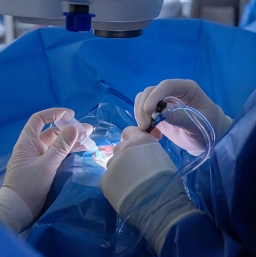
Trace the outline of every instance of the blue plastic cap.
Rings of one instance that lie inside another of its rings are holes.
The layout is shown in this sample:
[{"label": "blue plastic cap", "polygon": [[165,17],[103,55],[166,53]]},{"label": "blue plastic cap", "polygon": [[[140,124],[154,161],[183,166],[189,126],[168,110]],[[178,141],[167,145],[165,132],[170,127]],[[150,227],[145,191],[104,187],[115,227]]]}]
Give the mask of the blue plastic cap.
[{"label": "blue plastic cap", "polygon": [[157,124],[166,119],[162,114],[159,114],[155,119],[156,124]]},{"label": "blue plastic cap", "polygon": [[91,29],[91,21],[92,17],[95,17],[95,14],[88,14],[70,13],[64,13],[64,15],[66,18],[66,29],[69,31],[75,32],[86,31],[90,31]]}]

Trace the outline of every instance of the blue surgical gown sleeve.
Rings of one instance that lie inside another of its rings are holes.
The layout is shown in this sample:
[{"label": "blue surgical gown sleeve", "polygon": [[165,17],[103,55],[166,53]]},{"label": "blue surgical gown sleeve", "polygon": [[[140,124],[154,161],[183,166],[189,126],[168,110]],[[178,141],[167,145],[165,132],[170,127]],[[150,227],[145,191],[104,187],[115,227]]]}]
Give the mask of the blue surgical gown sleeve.
[{"label": "blue surgical gown sleeve", "polygon": [[238,243],[232,238],[223,230],[216,227],[208,215],[202,212],[196,212],[180,220],[173,225],[170,229],[165,240],[160,257],[228,257],[253,256],[243,245]]},{"label": "blue surgical gown sleeve", "polygon": [[42,255],[38,253],[27,244],[20,239],[9,230],[3,225],[0,222],[0,256],[5,257],[13,257],[17,256],[22,257],[42,257]]},{"label": "blue surgical gown sleeve", "polygon": [[[256,239],[256,208],[255,204],[256,200],[256,190],[255,186],[256,182],[256,126],[256,89],[247,100],[237,116],[229,130],[212,150],[210,161],[211,165],[210,172],[210,182],[206,183],[207,180],[200,180],[201,173],[197,171],[193,174],[198,177],[195,181],[200,181],[204,183],[195,184],[197,189],[203,186],[203,193],[206,193],[205,188],[211,189],[210,204],[208,204],[213,210],[208,213],[200,211],[180,219],[172,226],[167,235],[162,250],[162,257],[169,257],[173,256],[182,257],[218,256],[225,257],[245,257],[256,256],[256,249],[255,245]],[[202,169],[205,176],[207,174],[207,170]]]},{"label": "blue surgical gown sleeve", "polygon": [[244,28],[255,21],[256,19],[256,0],[252,0],[244,7],[244,11],[239,25]]}]

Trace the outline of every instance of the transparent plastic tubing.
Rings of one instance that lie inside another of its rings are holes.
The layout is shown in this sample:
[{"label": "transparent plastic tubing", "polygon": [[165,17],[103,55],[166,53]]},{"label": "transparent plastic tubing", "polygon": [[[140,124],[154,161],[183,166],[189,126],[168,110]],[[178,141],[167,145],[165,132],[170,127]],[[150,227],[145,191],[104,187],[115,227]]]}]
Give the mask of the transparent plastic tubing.
[{"label": "transparent plastic tubing", "polygon": [[[179,110],[183,110],[199,129],[203,136],[205,141],[206,149],[202,154],[196,157],[190,162],[184,165],[173,175],[169,179],[166,183],[165,183],[158,189],[149,196],[142,200],[138,205],[131,209],[129,213],[123,218],[121,220],[118,227],[113,245],[113,256],[117,257],[127,251],[130,247],[119,253],[115,253],[116,244],[122,230],[124,224],[129,217],[135,212],[143,206],[151,201],[157,196],[163,192],[173,180],[177,178],[182,179],[186,178],[187,175],[195,170],[200,166],[207,160],[212,149],[215,143],[215,134],[213,128],[209,122],[200,112],[193,108],[184,104],[181,100],[175,97],[169,96],[163,100],[168,103],[175,102],[176,106],[171,107],[159,115],[158,123],[165,120],[168,115],[172,112]],[[141,233],[135,241],[134,245],[144,237]]]}]

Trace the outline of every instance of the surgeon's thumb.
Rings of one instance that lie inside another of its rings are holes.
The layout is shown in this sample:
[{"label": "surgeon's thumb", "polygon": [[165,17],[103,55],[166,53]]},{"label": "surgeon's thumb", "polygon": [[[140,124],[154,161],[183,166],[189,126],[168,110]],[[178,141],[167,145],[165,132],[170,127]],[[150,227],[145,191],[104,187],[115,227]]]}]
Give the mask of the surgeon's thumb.
[{"label": "surgeon's thumb", "polygon": [[53,143],[46,152],[44,157],[46,158],[49,164],[56,165],[58,167],[64,158],[69,154],[75,143],[77,141],[78,133],[77,129],[73,126],[67,126],[61,131],[59,135]]}]

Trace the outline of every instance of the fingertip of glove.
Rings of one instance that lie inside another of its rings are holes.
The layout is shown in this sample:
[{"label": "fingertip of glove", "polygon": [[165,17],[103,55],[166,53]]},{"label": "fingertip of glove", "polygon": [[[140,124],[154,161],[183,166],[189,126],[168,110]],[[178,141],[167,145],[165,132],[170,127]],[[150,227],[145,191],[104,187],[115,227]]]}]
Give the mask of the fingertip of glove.
[{"label": "fingertip of glove", "polygon": [[66,144],[71,145],[72,145],[76,142],[78,134],[78,133],[77,129],[73,126],[69,126],[65,127],[62,131],[62,133],[61,133],[64,140]]},{"label": "fingertip of glove", "polygon": [[138,123],[138,128],[143,131],[147,130],[149,126],[147,126],[143,123]]},{"label": "fingertip of glove", "polygon": [[138,122],[138,127],[142,130],[147,130],[149,128],[151,121],[151,116],[144,115],[143,118],[142,116]]},{"label": "fingertip of glove", "polygon": [[[156,110],[156,106],[155,105],[157,104],[153,104],[151,100],[147,100],[144,104],[143,109],[145,113],[150,113],[150,114]],[[150,96],[149,97],[150,99]]]}]

